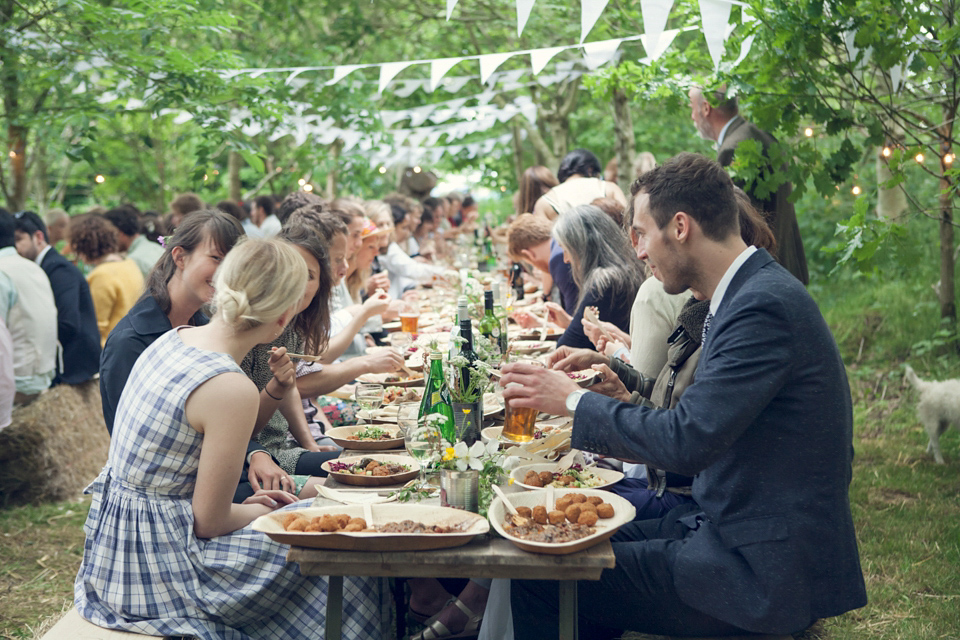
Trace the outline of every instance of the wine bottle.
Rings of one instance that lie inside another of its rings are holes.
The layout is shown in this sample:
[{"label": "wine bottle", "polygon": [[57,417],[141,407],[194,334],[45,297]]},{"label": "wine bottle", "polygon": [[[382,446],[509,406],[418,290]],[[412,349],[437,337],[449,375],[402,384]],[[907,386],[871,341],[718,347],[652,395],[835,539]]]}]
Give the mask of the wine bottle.
[{"label": "wine bottle", "polygon": [[438,426],[442,436],[446,441],[452,443],[456,442],[456,436],[450,392],[445,379],[442,366],[442,355],[438,352],[432,352],[429,356],[429,366],[423,394],[418,414],[418,422],[422,424],[422,420],[428,415],[435,414],[441,414],[447,419]]},{"label": "wine bottle", "polygon": [[500,324],[494,313],[494,292],[490,290],[484,292],[484,304],[485,310],[483,318],[480,320],[479,327],[481,333],[490,343],[496,354],[503,353],[500,349]]},{"label": "wine bottle", "polygon": [[465,318],[469,319],[469,313],[468,298],[465,296],[459,296],[457,306],[457,315],[453,326],[450,331],[449,354],[451,359],[459,353],[459,345],[456,339],[460,337],[460,322]]},{"label": "wine bottle", "polygon": [[523,270],[520,264],[514,261],[512,268],[511,277],[511,285],[515,294],[515,300],[522,300],[524,297],[524,293]]},{"label": "wine bottle", "polygon": [[502,281],[498,276],[495,280],[493,285],[494,303],[494,313],[499,325],[498,345],[501,357],[507,352],[508,346],[508,319],[506,311],[502,303],[503,292],[502,285]]},{"label": "wine bottle", "polygon": [[[456,368],[454,382],[459,392],[458,396],[463,398],[474,382],[471,367],[479,359],[474,349],[472,323],[469,317],[460,319],[460,334],[462,341],[460,348],[460,354],[466,361],[465,365]],[[460,438],[468,445],[472,445],[481,436],[479,427],[482,416],[464,414],[462,424],[456,424]],[[477,402],[482,406],[483,401],[482,392],[477,398]]]}]

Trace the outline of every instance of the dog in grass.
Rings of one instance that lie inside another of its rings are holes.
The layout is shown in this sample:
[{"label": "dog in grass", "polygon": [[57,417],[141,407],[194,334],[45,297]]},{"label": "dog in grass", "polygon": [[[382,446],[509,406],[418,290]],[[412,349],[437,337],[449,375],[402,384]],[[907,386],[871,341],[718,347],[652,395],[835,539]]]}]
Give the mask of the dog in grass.
[{"label": "dog in grass", "polygon": [[940,447],[940,437],[952,423],[955,428],[960,429],[960,379],[941,381],[925,381],[919,378],[910,366],[905,365],[905,378],[920,394],[920,398],[917,408],[917,413],[929,438],[927,452],[932,453],[937,464],[944,464],[944,459]]}]

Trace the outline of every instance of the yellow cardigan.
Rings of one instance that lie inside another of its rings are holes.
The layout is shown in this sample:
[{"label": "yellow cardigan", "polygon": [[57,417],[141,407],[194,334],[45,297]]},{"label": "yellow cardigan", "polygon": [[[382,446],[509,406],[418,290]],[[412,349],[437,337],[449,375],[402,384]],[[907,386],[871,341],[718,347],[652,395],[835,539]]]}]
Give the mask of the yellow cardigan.
[{"label": "yellow cardigan", "polygon": [[144,287],[144,280],[140,270],[136,263],[128,258],[122,261],[104,262],[95,267],[87,276],[95,308],[102,348],[110,332],[127,313],[140,297]]}]

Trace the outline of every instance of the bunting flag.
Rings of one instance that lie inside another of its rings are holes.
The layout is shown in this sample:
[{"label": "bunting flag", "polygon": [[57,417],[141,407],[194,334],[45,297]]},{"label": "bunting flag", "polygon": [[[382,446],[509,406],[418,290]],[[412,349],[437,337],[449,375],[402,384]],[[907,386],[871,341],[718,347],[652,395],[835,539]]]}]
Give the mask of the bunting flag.
[{"label": "bunting flag", "polygon": [[366,65],[360,65],[354,64],[352,65],[344,65],[335,67],[332,79],[325,83],[328,86],[336,84],[346,77],[348,75],[354,71],[365,66]]},{"label": "bunting flag", "polygon": [[384,90],[389,84],[395,76],[408,67],[418,61],[403,61],[387,63],[380,66],[380,73],[378,93],[382,94]]},{"label": "bunting flag", "polygon": [[657,60],[669,48],[679,31],[676,28],[671,30],[662,31],[658,39],[658,44],[654,45],[651,40],[647,35],[641,36],[641,41],[647,54],[647,62]]},{"label": "bunting flag", "polygon": [[463,60],[463,56],[456,58],[447,58],[432,60],[431,66],[430,92],[434,91],[445,74],[454,66]]},{"label": "bunting flag", "polygon": [[536,0],[516,0],[517,24],[517,34],[519,38],[521,36],[529,17],[534,4]]},{"label": "bunting flag", "polygon": [[480,83],[484,85],[496,69],[504,62],[515,55],[517,52],[508,52],[502,53],[487,54],[479,56],[480,68]]},{"label": "bunting flag", "polygon": [[446,0],[446,19],[448,22],[451,18],[454,9],[456,5],[458,0]]},{"label": "bunting flag", "polygon": [[702,27],[710,55],[714,63],[715,72],[718,68],[723,55],[732,4],[729,0],[699,0]]},{"label": "bunting flag", "polygon": [[580,43],[582,44],[598,20],[609,0],[581,0],[581,32]]},{"label": "bunting flag", "polygon": [[590,70],[594,70],[600,66],[614,60],[617,54],[621,39],[612,39],[611,40],[597,41],[583,44],[584,56],[584,62]]},{"label": "bunting flag", "polygon": [[660,38],[666,27],[670,11],[673,5],[673,0],[640,0],[641,11],[644,27],[644,36],[643,43],[648,56],[653,60],[657,60],[668,47],[660,47]]},{"label": "bunting flag", "polygon": [[543,48],[530,51],[531,69],[534,75],[539,74],[550,60],[562,51],[566,50],[569,47],[561,46],[556,47]]}]

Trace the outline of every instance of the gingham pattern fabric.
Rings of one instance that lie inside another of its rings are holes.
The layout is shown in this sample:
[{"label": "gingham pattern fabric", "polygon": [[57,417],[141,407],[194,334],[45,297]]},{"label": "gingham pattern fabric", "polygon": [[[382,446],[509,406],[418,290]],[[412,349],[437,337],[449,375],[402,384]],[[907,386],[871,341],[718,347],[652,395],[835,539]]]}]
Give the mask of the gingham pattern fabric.
[{"label": "gingham pattern fabric", "polygon": [[[75,585],[75,604],[83,617],[100,626],[155,635],[196,636],[205,640],[320,638],[325,623],[327,578],[301,576],[296,565],[285,562],[287,548],[248,528],[209,540],[197,539],[193,532],[192,498],[203,437],[185,421],[184,408],[188,394],[212,376],[240,369],[227,355],[185,346],[173,330],[153,343],[137,361],[120,401],[107,465],[88,490],[94,496],[85,527],[84,557]],[[345,579],[343,637],[359,639],[381,638],[380,595],[376,579]],[[302,502],[287,508],[309,506]]]}]

